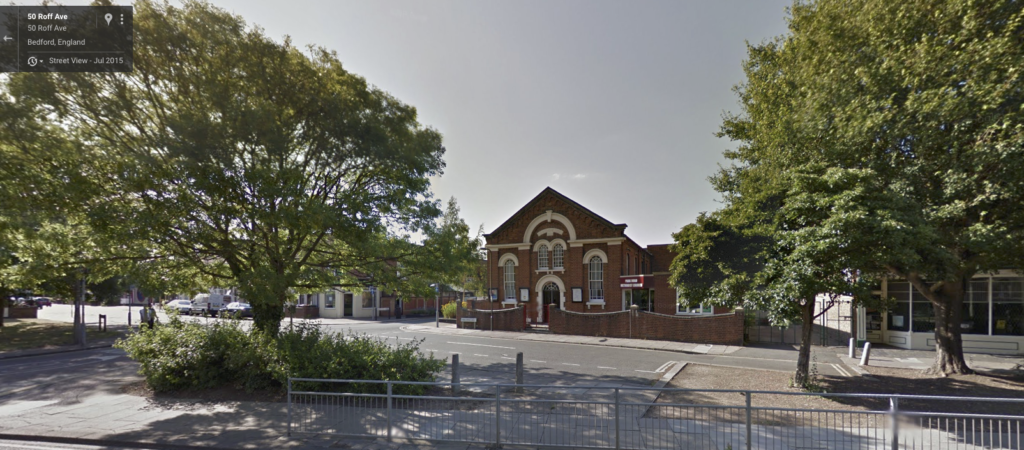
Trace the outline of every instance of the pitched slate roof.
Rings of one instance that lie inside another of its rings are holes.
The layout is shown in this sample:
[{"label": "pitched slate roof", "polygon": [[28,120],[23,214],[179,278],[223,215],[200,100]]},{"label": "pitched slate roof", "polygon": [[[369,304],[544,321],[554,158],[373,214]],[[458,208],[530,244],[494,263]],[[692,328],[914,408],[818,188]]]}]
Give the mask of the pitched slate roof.
[{"label": "pitched slate roof", "polygon": [[489,237],[498,233],[511,224],[514,218],[521,214],[525,210],[529,208],[547,195],[551,195],[590,216],[599,222],[613,228],[624,229],[628,226],[625,224],[616,224],[597,214],[566,196],[551,188],[551,187],[547,187],[518,210],[508,219],[490,233],[484,235],[484,237]]}]

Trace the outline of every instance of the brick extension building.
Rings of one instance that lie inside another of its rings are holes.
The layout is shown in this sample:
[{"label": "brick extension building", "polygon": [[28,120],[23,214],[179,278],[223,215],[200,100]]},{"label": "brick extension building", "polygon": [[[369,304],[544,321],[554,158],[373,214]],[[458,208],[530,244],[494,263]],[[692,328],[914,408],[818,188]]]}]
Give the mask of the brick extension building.
[{"label": "brick extension building", "polygon": [[625,234],[626,224],[613,223],[556,191],[548,187],[492,232],[486,235],[489,268],[488,273],[491,299],[508,306],[524,305],[529,323],[548,323],[546,305],[573,312],[590,313],[622,311],[634,303],[643,311],[674,315],[712,314],[711,308],[686,309],[678,306],[676,290],[668,284],[669,266],[674,256],[667,244],[642,247]]}]

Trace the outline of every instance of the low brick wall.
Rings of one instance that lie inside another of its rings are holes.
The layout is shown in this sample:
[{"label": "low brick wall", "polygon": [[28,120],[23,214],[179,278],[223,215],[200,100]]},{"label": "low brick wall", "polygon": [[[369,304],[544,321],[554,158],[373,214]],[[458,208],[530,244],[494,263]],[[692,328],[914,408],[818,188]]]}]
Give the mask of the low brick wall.
[{"label": "low brick wall", "polygon": [[487,330],[506,331],[523,331],[525,325],[523,307],[504,309],[491,310],[477,309],[473,310],[462,308],[460,305],[457,309],[457,318],[456,322],[458,328],[474,328],[474,323],[464,324],[462,318],[477,318],[475,328]]},{"label": "low brick wall", "polygon": [[289,317],[306,319],[310,319],[319,318],[319,308],[315,306],[298,306],[294,308],[294,315],[290,312],[290,308],[286,309],[285,317]]},{"label": "low brick wall", "polygon": [[37,318],[38,307],[10,307],[8,311],[9,315],[7,316],[10,318]]},{"label": "low brick wall", "polygon": [[674,341],[694,343],[728,345],[743,345],[744,322],[742,311],[725,314],[705,316],[676,316],[645,312],[577,313],[551,308],[549,312],[549,328],[552,333],[559,334]]}]

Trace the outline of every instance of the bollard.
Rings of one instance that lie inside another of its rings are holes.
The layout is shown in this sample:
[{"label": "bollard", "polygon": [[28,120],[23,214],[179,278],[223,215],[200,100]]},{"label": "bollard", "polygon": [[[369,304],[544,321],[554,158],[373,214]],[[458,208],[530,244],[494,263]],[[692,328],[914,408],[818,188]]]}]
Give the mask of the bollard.
[{"label": "bollard", "polygon": [[524,383],[524,368],[523,366],[524,356],[523,352],[518,352],[516,358],[516,378],[515,382],[517,386],[516,392],[521,393],[523,388],[521,387]]},{"label": "bollard", "polygon": [[864,366],[868,365],[871,346],[870,342],[865,342],[862,355],[861,360],[859,365]]},{"label": "bollard", "polygon": [[459,367],[459,354],[457,353],[452,355],[452,392],[454,393],[458,390],[459,380],[459,375],[458,371]]},{"label": "bollard", "polygon": [[849,344],[848,355],[849,358],[854,358],[856,357],[856,353],[855,338],[851,337],[849,340]]},{"label": "bollard", "polygon": [[98,323],[98,327],[99,331],[104,332],[108,331],[107,330],[107,319],[106,315],[103,314],[99,315]]}]

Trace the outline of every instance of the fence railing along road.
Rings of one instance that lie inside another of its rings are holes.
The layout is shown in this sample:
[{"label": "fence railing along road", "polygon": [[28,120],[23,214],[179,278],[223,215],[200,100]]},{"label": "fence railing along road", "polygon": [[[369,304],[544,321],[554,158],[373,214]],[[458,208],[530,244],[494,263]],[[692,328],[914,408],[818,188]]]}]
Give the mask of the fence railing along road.
[{"label": "fence railing along road", "polygon": [[[815,394],[790,392],[635,388],[629,387],[489,384],[463,384],[437,383],[307,379],[293,378],[288,385],[288,433],[298,433],[495,444],[630,449],[843,449],[1023,449],[1024,399],[857,394]],[[776,396],[819,396],[837,401],[837,409],[803,409],[772,406],[758,400]],[[1009,411],[1013,414],[972,414],[921,410],[926,405],[939,405],[938,410],[962,411],[990,404],[995,411]],[[702,396],[735,394],[735,404],[701,403]],[[658,396],[669,393],[666,397],[687,399],[681,403],[667,403]],[[838,406],[852,404],[867,409],[843,409]],[[424,389],[423,395],[407,395],[415,389]],[[373,392],[348,393],[344,390]]]}]

